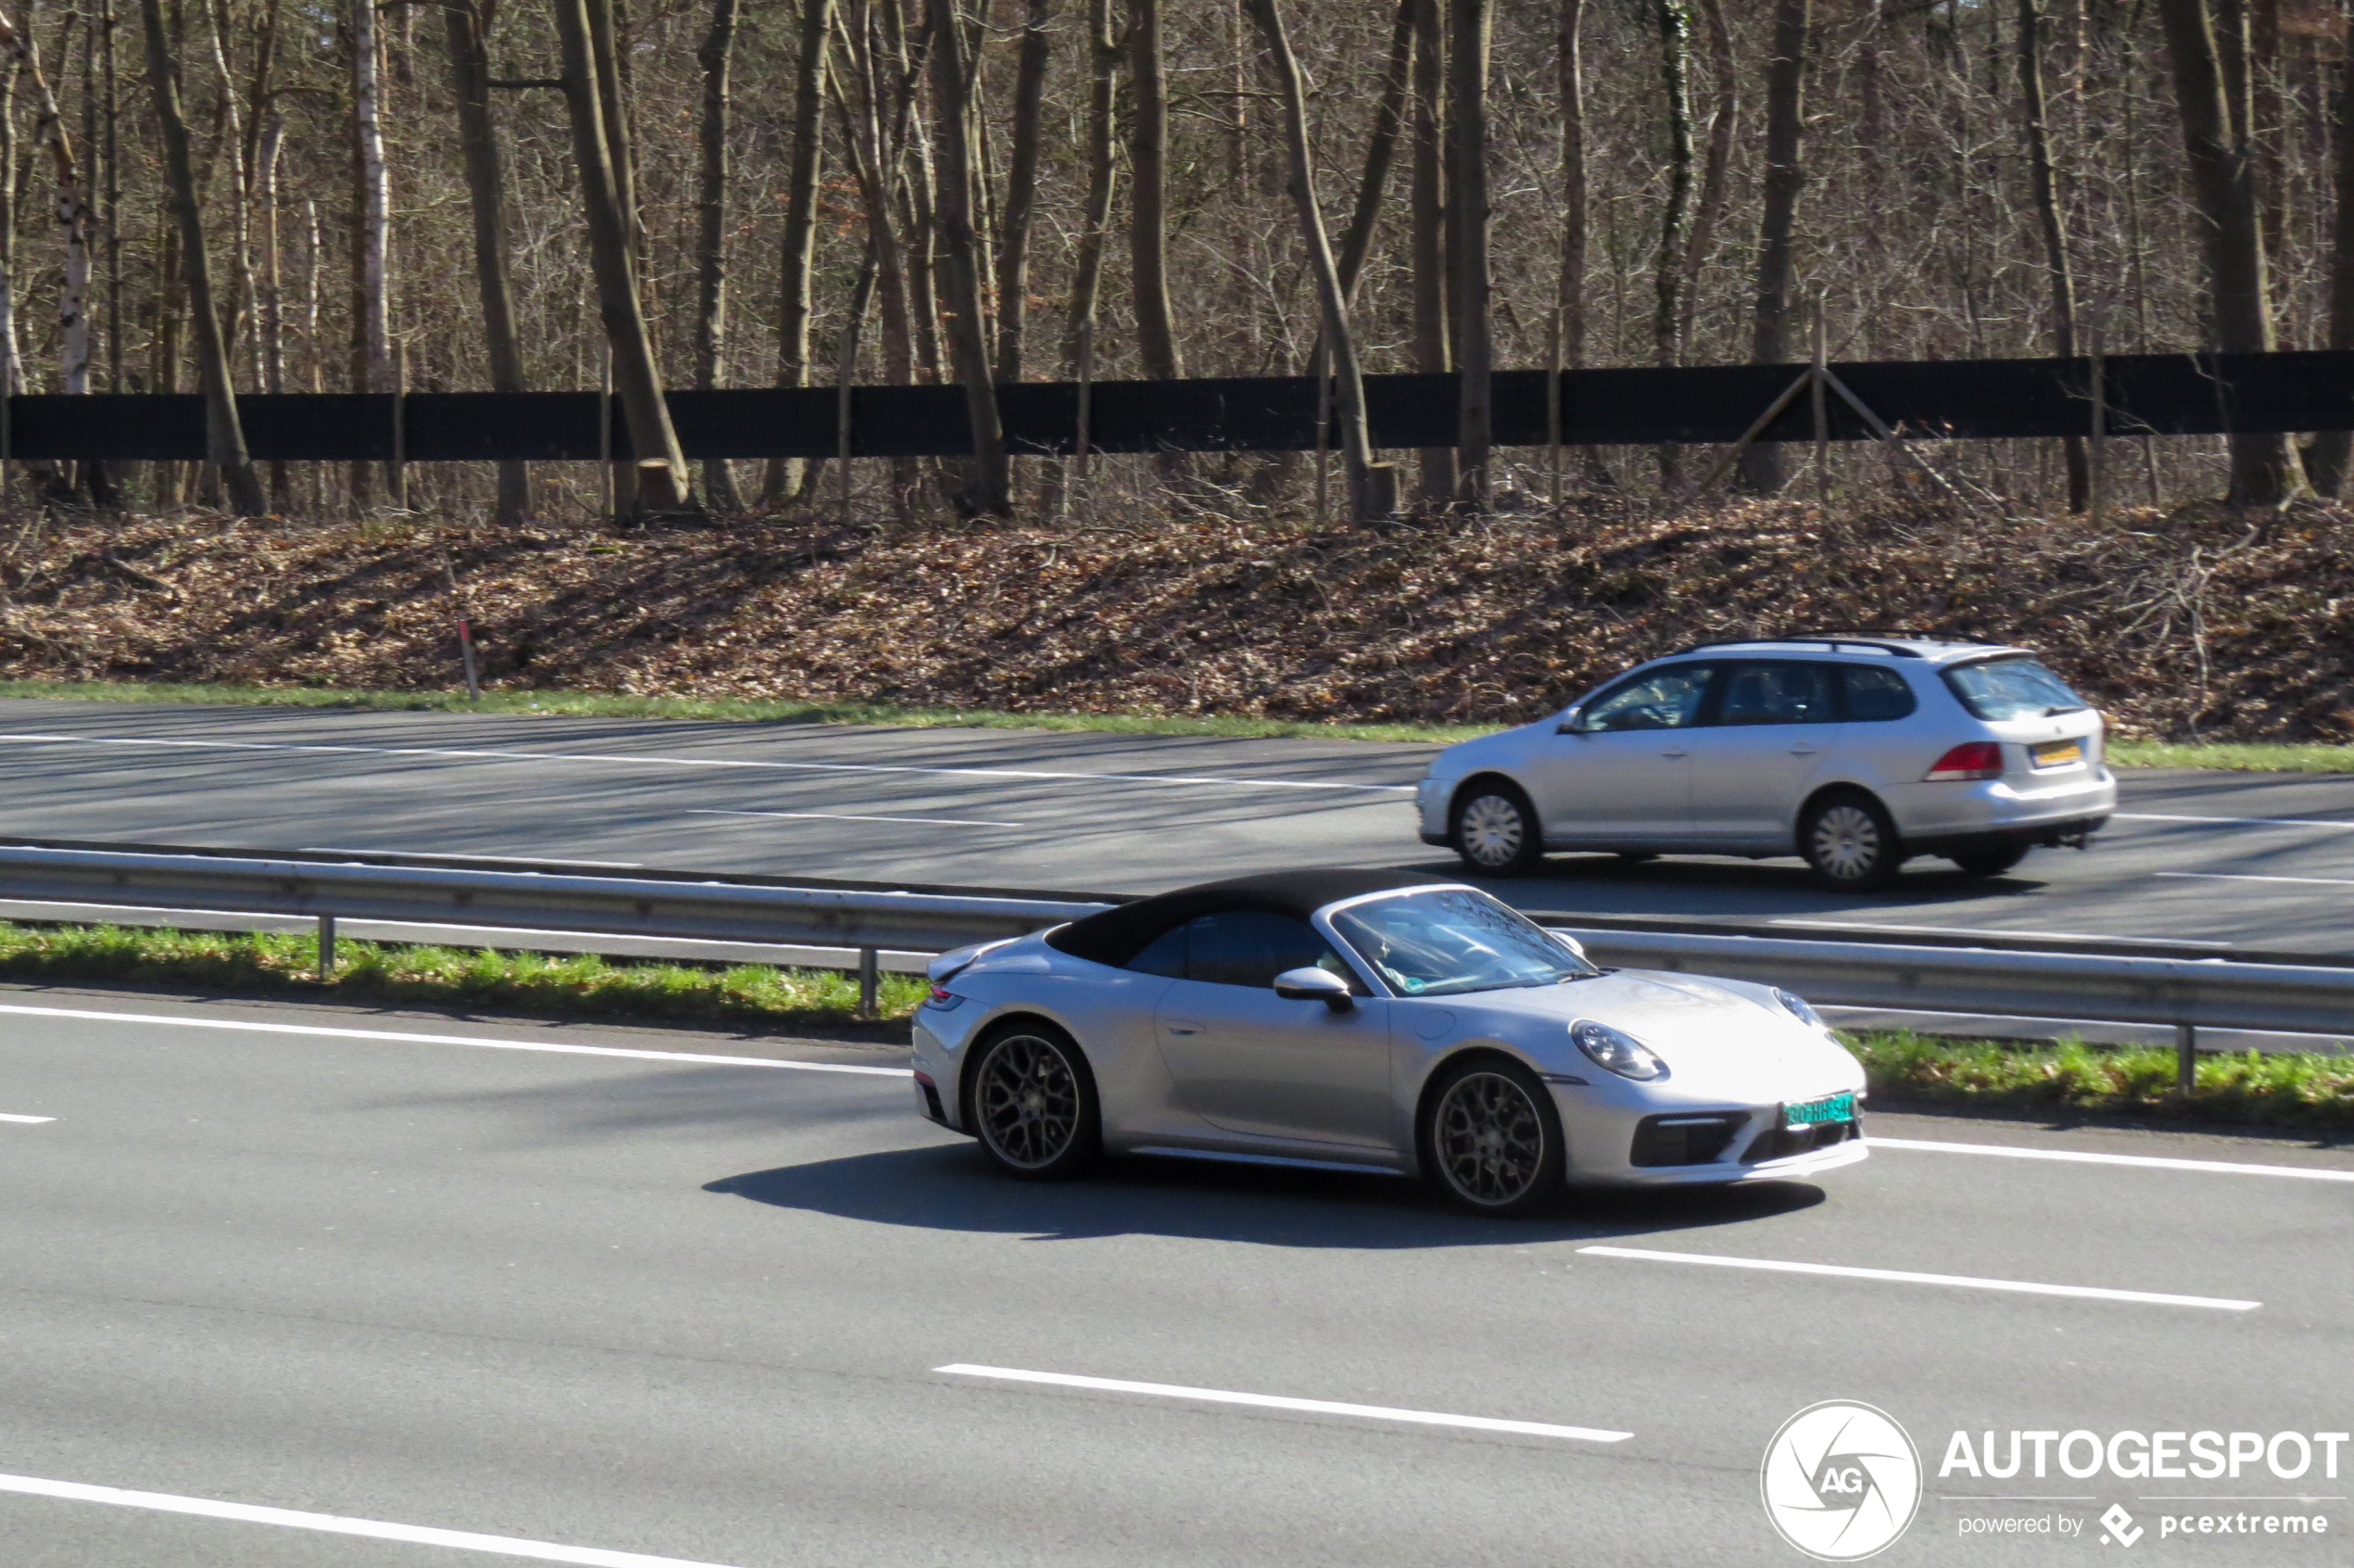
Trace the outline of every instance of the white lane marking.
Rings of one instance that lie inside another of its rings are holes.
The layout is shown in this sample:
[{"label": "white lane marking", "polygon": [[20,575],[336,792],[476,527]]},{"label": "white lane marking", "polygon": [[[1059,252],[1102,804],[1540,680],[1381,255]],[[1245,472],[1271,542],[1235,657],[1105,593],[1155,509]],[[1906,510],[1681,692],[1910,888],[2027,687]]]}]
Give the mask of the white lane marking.
[{"label": "white lane marking", "polygon": [[711,809],[689,809],[684,815],[773,818],[801,820],[824,820],[916,825],[964,826],[993,828],[1022,828],[1023,824],[1000,821],[844,814]]},{"label": "white lane marking", "polygon": [[379,1031],[11,1005],[0,1005],[0,1014],[329,1038],[439,1044],[708,1065],[740,1066],[904,1078],[911,1077],[913,1069],[742,1056],[671,1052],[414,1032]]},{"label": "white lane marking", "polygon": [[41,1116],[16,1114],[0,1114],[0,1122],[20,1124],[43,1124],[56,1121],[56,1118]]},{"label": "white lane marking", "polygon": [[2112,933],[2092,933],[2031,929],[1969,928],[1927,925],[1906,925],[1800,917],[1776,917],[1768,923],[1781,926],[1834,928],[1843,929],[1915,933],[2117,942],[2145,942],[2187,946],[2227,948],[2236,944],[2228,942],[2169,937],[2121,936]]},{"label": "white lane marking", "polygon": [[1624,1442],[1634,1435],[1622,1431],[1451,1414],[1395,1408],[1218,1390],[1155,1383],[1082,1376],[957,1363],[932,1369],[941,1373],[1208,1402],[1538,1436],[1601,1442]]},{"label": "white lane marking", "polygon": [[2354,821],[2340,820],[2201,816],[2120,812],[2112,814],[2112,820],[2140,820],[2144,821],[2229,825],[2315,827],[2354,831]]},{"label": "white lane marking", "polygon": [[[643,863],[626,863],[598,860],[457,854],[441,850],[421,851],[310,846],[301,848],[297,853],[363,855],[398,854],[496,864],[543,865],[615,868],[642,868]],[[254,853],[267,855],[266,850]]]},{"label": "white lane marking", "polygon": [[10,743],[165,748],[551,763],[602,764],[671,767],[881,774],[1055,781],[1122,782],[1195,786],[1373,792],[1413,792],[1415,786],[1186,776],[880,765],[858,765],[711,758],[683,758],[607,753],[571,753],[502,750],[196,740],[0,732],[0,742]]},{"label": "white lane marking", "polygon": [[2194,873],[2160,871],[2151,874],[2157,878],[2179,879],[2203,879],[2318,885],[2354,886],[2354,879],[2275,876],[2246,874]]},{"label": "white lane marking", "polygon": [[1993,1145],[1884,1137],[1875,1133],[1867,1140],[1870,1147],[2131,1167],[2222,1174],[2265,1176],[2333,1182],[2354,1182],[2354,1170],[2306,1168],[2147,1156]]},{"label": "white lane marking", "polygon": [[1899,1283],[1930,1284],[1993,1291],[2240,1311],[2256,1309],[2263,1304],[2258,1301],[2037,1283],[1997,1280],[1978,1277],[1589,1245],[1577,1249],[1581,1254],[1642,1260]]},{"label": "white lane marking", "polygon": [[725,1568],[721,1565],[664,1556],[565,1545],[510,1536],[390,1523],[277,1508],[0,1473],[0,1491],[25,1495],[424,1545],[597,1568]]}]

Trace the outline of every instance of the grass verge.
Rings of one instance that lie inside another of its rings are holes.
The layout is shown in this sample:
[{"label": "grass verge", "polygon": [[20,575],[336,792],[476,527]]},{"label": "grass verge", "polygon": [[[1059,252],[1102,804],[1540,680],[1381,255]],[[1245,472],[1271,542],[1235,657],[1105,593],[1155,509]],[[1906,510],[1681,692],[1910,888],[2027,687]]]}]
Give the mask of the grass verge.
[{"label": "grass verge", "polygon": [[[32,926],[0,922],[0,979],[177,985],[234,992],[275,992],[300,999],[491,1009],[564,1018],[604,1018],[789,1032],[799,1028],[838,1030],[855,1024],[855,980],[842,972],[741,966],[725,969],[541,955],[342,942],[333,979],[317,979],[315,938],[297,934],[193,932],[101,926]],[[2203,1056],[2192,1094],[2178,1094],[2170,1048],[2095,1048],[2073,1041],[2044,1048],[1891,1031],[1842,1035],[1866,1066],[1874,1095],[1912,1105],[2056,1115],[2120,1116],[2195,1125],[2286,1127],[2317,1132],[2354,1132],[2354,1057],[2314,1056]],[[904,1021],[925,992],[918,976],[884,975],[879,1001],[884,1021]]]},{"label": "grass verge", "polygon": [[[608,1018],[775,1030],[841,1028],[857,1022],[855,978],[841,972],[746,965],[725,969],[655,963],[608,962],[595,955],[561,955],[340,941],[333,978],[318,979],[316,937],[305,934],[200,932],[99,926],[34,926],[0,922],[0,979],[180,985],[210,990],[282,993],[306,999],[494,1009],[567,1018]],[[878,1007],[885,1019],[905,1018],[924,994],[920,976],[881,975]]]},{"label": "grass verge", "polygon": [[2286,1127],[2310,1131],[2354,1132],[2354,1056],[2312,1055],[2204,1055],[2198,1059],[2194,1090],[2186,1096],[2177,1088],[2175,1055],[2170,1047],[2095,1047],[2069,1040],[2048,1047],[1955,1039],[1899,1031],[1842,1034],[1841,1038],[1865,1064],[1874,1095],[1914,1105],[2052,1115],[2116,1116],[2190,1124]]},{"label": "grass verge", "polygon": [[[453,691],[413,691],[124,682],[0,681],[0,696],[103,702],[294,707],[369,711],[438,711],[547,716],[633,717],[752,723],[861,724],[906,727],[975,727],[1188,737],[1304,739],[1448,743],[1489,732],[1492,727],[1389,724],[1328,724],[1242,717],[1158,715],[1143,714],[1063,714],[908,707],[889,704],[635,696],[560,690],[489,689],[475,701]],[[2109,742],[2108,756],[2115,766],[2354,774],[2354,746],[2252,742],[2183,743],[2121,740]]]}]

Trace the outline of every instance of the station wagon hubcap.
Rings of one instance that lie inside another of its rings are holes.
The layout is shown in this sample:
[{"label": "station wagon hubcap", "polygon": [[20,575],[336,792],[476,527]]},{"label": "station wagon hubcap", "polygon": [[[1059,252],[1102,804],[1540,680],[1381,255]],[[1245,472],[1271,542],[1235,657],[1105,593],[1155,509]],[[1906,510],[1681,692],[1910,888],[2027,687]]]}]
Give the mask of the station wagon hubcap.
[{"label": "station wagon hubcap", "polygon": [[1878,866],[1883,852],[1879,827],[1869,813],[1858,806],[1843,804],[1831,806],[1816,819],[1812,837],[1813,860],[1824,873],[1838,879],[1850,880],[1868,876]]},{"label": "station wagon hubcap", "polygon": [[1462,850],[1476,865],[1492,867],[1508,866],[1520,854],[1525,839],[1525,825],[1517,804],[1501,795],[1485,795],[1470,803],[1462,812],[1460,829]]},{"label": "station wagon hubcap", "polygon": [[1524,1195],[1539,1180],[1545,1150],[1543,1126],[1537,1108],[1521,1084],[1497,1072],[1472,1072],[1448,1088],[1435,1118],[1434,1139],[1438,1166],[1449,1186],[1472,1203],[1502,1207]]},{"label": "station wagon hubcap", "polygon": [[1025,1168],[1044,1167],[1068,1150],[1079,1126],[1079,1090],[1071,1065],[1053,1043],[1035,1036],[1014,1035],[996,1043],[981,1068],[977,1086],[981,1130],[993,1151],[1009,1163]]}]

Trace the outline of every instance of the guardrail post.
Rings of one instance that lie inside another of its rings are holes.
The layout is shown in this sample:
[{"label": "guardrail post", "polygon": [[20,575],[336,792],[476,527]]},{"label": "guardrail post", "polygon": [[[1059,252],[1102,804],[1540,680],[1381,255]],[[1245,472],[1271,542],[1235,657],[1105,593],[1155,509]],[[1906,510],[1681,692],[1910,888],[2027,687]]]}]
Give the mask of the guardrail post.
[{"label": "guardrail post", "polygon": [[318,979],[323,982],[332,978],[335,963],[335,917],[330,913],[318,916],[317,963]]},{"label": "guardrail post", "polygon": [[2175,1029],[2177,1062],[2178,1091],[2186,1097],[2194,1091],[2196,1081],[2196,1025],[2180,1022]]},{"label": "guardrail post", "polygon": [[879,952],[874,947],[862,947],[859,952],[857,1016],[862,1019],[872,1019],[877,1016],[879,996]]}]

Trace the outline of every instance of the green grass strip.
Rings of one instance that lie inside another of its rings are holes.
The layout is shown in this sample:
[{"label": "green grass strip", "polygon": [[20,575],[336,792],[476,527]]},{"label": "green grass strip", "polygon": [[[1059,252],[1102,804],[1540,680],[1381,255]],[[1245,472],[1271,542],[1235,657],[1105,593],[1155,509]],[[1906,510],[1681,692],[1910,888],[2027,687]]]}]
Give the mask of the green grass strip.
[{"label": "green grass strip", "polygon": [[[453,691],[409,691],[160,683],[0,680],[0,697],[380,711],[438,711],[508,714],[651,718],[751,723],[854,724],[910,727],[975,727],[1185,737],[1266,738],[1447,743],[1491,732],[1496,727],[1404,724],[1323,724],[1244,717],[1171,716],[1143,714],[1061,714],[909,707],[887,704],[637,696],[558,690],[488,689],[476,701]],[[2120,767],[2183,768],[2354,774],[2354,745],[2271,743],[2186,743],[2115,740],[2108,746],[2109,760]]]},{"label": "green grass strip", "polygon": [[[514,1012],[565,1019],[616,1018],[786,1033],[801,1029],[842,1029],[855,1022],[855,980],[844,972],[749,965],[722,968],[563,955],[341,941],[333,979],[316,978],[316,939],[309,934],[196,932],[105,926],[0,925],[0,980],[182,986],[221,992],[283,993],[297,999]],[[2042,1046],[1874,1031],[1841,1036],[1867,1067],[1871,1090],[1880,1100],[1968,1110],[2125,1118],[2191,1124],[2284,1127],[2327,1132],[2354,1132],[2354,1056],[2202,1056],[2193,1094],[2178,1093],[2171,1048],[2099,1048],[2075,1042]],[[881,976],[879,1013],[889,1023],[904,1022],[922,997],[926,982],[912,975]]]},{"label": "green grass strip", "polygon": [[[0,922],[0,979],[175,985],[209,990],[285,993],[307,998],[510,1011],[567,1018],[609,1018],[745,1027],[765,1030],[845,1026],[856,1021],[855,978],[839,971],[747,965],[720,968],[661,963],[610,962],[596,955],[564,955],[339,941],[335,975],[324,982],[317,977],[317,942],[310,934],[202,932],[107,926],[36,926]],[[887,973],[880,977],[878,1009],[887,1018],[905,1018],[925,993],[922,977]]]},{"label": "green grass strip", "polygon": [[1841,1038],[1864,1063],[1874,1095],[1917,1106],[2230,1125],[2286,1127],[2328,1132],[2354,1132],[2354,1056],[2202,1054],[2197,1060],[2194,1091],[2186,1097],[2177,1087],[2177,1062],[2172,1047],[2098,1047],[2069,1040],[2046,1046],[1956,1039],[1900,1031],[1842,1033]]}]

